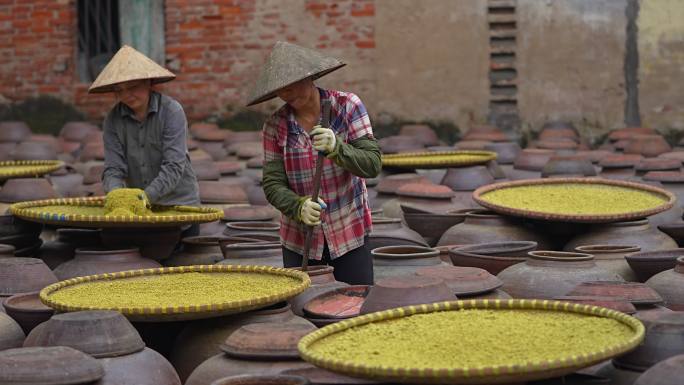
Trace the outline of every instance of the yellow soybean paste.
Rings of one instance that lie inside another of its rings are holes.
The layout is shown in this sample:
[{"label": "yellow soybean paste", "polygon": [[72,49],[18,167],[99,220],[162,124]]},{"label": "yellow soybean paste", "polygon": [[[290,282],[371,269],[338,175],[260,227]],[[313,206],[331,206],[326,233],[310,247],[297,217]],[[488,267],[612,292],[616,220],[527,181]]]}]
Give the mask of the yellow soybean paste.
[{"label": "yellow soybean paste", "polygon": [[299,280],[289,277],[255,273],[207,273],[189,272],[191,273],[168,274],[97,281],[90,282],[61,289],[51,294],[48,298],[66,305],[84,307],[92,307],[101,309],[110,308],[172,307],[231,302],[278,294],[285,288],[293,287],[299,284]]},{"label": "yellow soybean paste", "polygon": [[120,188],[109,192],[106,197],[105,206],[104,206],[106,214],[121,215],[148,215],[152,213],[147,207],[147,199],[143,190],[131,188]]},{"label": "yellow soybean paste", "polygon": [[612,215],[652,209],[667,202],[665,197],[654,193],[617,186],[580,184],[550,184],[544,185],[520,186],[491,191],[482,195],[482,199],[493,204],[511,208],[565,215]]},{"label": "yellow soybean paste", "polygon": [[388,366],[410,368],[466,368],[520,364],[584,354],[622,343],[635,334],[630,327],[612,319],[574,313],[567,313],[538,310],[477,310],[473,309],[422,314],[391,320],[362,325],[336,333],[311,345],[311,351],[348,362],[366,366]]}]

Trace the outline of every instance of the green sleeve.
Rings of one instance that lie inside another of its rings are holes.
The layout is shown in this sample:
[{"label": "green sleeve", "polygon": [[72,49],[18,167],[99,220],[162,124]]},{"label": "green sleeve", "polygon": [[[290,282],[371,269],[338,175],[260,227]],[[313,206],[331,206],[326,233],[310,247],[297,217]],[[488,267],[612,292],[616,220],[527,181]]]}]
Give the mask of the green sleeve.
[{"label": "green sleeve", "polygon": [[288,183],[283,161],[281,160],[274,160],[265,163],[263,167],[262,187],[266,197],[270,204],[280,211],[284,215],[301,222],[299,213],[302,205],[307,197],[301,197],[291,190]]},{"label": "green sleeve", "polygon": [[334,150],[325,156],[333,161],[339,166],[357,176],[365,178],[373,178],[379,175],[382,166],[381,159],[381,152],[377,140],[369,136],[365,136],[346,144],[338,135]]}]

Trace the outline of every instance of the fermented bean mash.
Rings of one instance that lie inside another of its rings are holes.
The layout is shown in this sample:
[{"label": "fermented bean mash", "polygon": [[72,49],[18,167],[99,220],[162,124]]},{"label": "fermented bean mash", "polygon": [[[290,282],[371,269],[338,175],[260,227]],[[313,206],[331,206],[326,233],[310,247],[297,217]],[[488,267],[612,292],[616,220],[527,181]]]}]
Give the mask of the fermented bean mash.
[{"label": "fermented bean mash", "polygon": [[556,184],[516,186],[490,191],[481,195],[481,199],[492,204],[515,209],[563,215],[615,215],[650,210],[662,205],[667,202],[667,197],[658,194],[626,187],[597,184],[593,185],[576,183],[578,184]]},{"label": "fermented bean mash", "polygon": [[620,344],[634,336],[634,331],[628,326],[614,319],[575,313],[534,310],[469,310],[435,312],[415,315],[357,326],[328,336],[312,344],[309,349],[315,354],[320,354],[350,363],[365,366],[387,366],[409,368],[470,368],[487,366],[516,365],[571,357],[597,351]]}]

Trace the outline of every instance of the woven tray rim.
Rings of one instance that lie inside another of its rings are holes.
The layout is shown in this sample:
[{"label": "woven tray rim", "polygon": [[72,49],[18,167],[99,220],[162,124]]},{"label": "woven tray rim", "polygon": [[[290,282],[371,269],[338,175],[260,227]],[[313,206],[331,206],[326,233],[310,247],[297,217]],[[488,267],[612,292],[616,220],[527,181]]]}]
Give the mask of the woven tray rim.
[{"label": "woven tray rim", "polygon": [[[0,180],[23,177],[38,176],[50,173],[57,170],[66,164],[60,160],[13,160],[11,161],[0,161]],[[22,171],[3,171],[1,167],[11,167],[14,166],[35,166],[31,169]]]},{"label": "woven tray rim", "polygon": [[62,198],[20,202],[10,205],[10,211],[13,215],[29,221],[65,226],[76,225],[89,227],[156,226],[167,226],[211,222],[223,219],[223,210],[209,207],[174,206],[168,207],[172,210],[180,211],[189,213],[182,215],[166,215],[144,216],[134,215],[126,216],[66,214],[60,215],[53,213],[36,211],[35,209],[44,206],[58,205],[73,206],[104,206],[105,196],[96,197]]},{"label": "woven tray rim", "polygon": [[[473,192],[473,200],[480,205],[498,213],[520,217],[552,221],[587,223],[607,223],[645,218],[670,209],[674,205],[676,198],[674,194],[661,188],[640,183],[618,180],[598,178],[553,178],[549,179],[529,179],[507,182],[496,183],[480,187]],[[551,184],[582,184],[605,185],[630,188],[657,194],[667,198],[666,202],[652,209],[618,214],[584,215],[545,213],[545,212],[513,208],[492,203],[483,198],[483,195],[489,192],[506,188],[525,186],[546,185]]]},{"label": "woven tray rim", "polygon": [[[246,265],[193,265],[191,266],[167,267],[148,269],[141,269],[77,277],[54,283],[42,289],[39,295],[42,303],[58,311],[66,312],[88,310],[113,310],[121,313],[131,320],[144,321],[164,321],[166,317],[170,321],[199,319],[237,313],[270,305],[294,296],[305,290],[312,284],[308,274],[295,270],[268,266]],[[145,276],[152,276],[166,274],[181,274],[190,272],[211,273],[253,273],[285,276],[301,280],[299,284],[273,295],[258,297],[252,299],[219,303],[209,303],[184,306],[162,307],[131,307],[127,308],[115,307],[73,306],[50,299],[51,294],[63,288],[96,281],[109,280]]]},{"label": "woven tray rim", "polygon": [[[322,328],[303,337],[298,345],[301,357],[306,361],[323,368],[348,375],[376,380],[406,382],[463,384],[496,383],[547,378],[572,372],[580,368],[589,366],[628,351],[640,344],[644,337],[645,329],[642,323],[637,319],[617,311],[601,307],[553,300],[523,299],[495,300],[482,299],[452,301],[404,307],[373,313],[338,322]],[[528,310],[543,310],[569,312],[610,318],[623,323],[632,328],[636,334],[622,343],[582,355],[509,366],[489,366],[465,368],[432,368],[426,369],[385,366],[374,367],[349,363],[341,360],[328,358],[309,349],[312,344],[328,336],[347,329],[379,321],[401,318],[410,315],[463,309]]]},{"label": "woven tray rim", "polygon": [[[484,164],[490,161],[497,159],[497,153],[489,151],[481,151],[461,150],[459,151],[411,152],[383,155],[382,162],[383,167],[389,167],[410,169],[421,168],[437,168],[454,167]],[[420,158],[425,158],[429,156],[440,156],[442,155],[465,155],[482,156],[481,160],[444,161],[428,161]]]}]

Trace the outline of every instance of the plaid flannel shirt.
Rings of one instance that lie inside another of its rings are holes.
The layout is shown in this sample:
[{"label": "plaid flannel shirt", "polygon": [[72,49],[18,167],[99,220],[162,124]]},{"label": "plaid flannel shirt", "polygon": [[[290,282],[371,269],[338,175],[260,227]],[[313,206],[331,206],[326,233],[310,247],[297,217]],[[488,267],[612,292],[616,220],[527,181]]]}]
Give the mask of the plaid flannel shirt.
[{"label": "plaid flannel shirt", "polygon": [[[324,158],[324,162],[319,195],[327,204],[327,209],[323,210],[321,216],[321,225],[314,228],[310,258],[320,260],[327,240],[331,260],[339,257],[350,251],[363,245],[365,235],[370,233],[372,225],[365,180],[338,166],[330,159]],[[263,130],[264,162],[279,160],[283,161],[290,188],[300,196],[312,196],[313,180],[317,155],[309,136],[296,121],[292,108],[288,105],[284,105],[265,122]],[[366,136],[372,137],[372,127],[365,107],[356,94],[319,89],[322,102],[328,98],[331,102],[331,128],[338,139],[347,143]],[[303,223],[283,215],[281,219],[280,234],[284,247],[303,255],[306,227]]]}]

